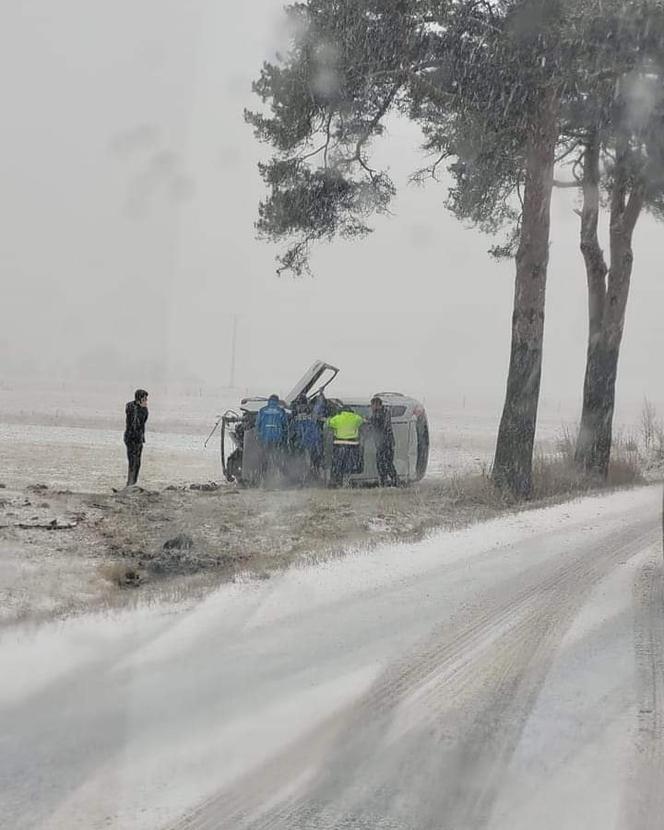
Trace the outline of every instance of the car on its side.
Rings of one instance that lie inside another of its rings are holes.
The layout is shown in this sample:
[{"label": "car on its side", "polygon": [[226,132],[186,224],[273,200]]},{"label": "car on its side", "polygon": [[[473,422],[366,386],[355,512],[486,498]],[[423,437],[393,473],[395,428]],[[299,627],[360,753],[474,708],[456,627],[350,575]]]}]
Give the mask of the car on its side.
[{"label": "car on its side", "polygon": [[[332,409],[348,406],[368,420],[370,416],[370,400],[376,393],[390,411],[395,440],[394,462],[400,482],[406,484],[423,479],[428,466],[430,442],[427,416],[423,405],[417,400],[397,392],[379,392],[363,397],[343,398],[326,398]],[[254,487],[260,482],[262,466],[262,453],[256,434],[255,426],[257,413],[267,403],[267,397],[252,397],[241,400],[240,413],[229,411],[221,418],[221,451],[222,467],[225,479]],[[324,392],[339,373],[339,368],[318,360],[280,403],[288,409],[304,396],[311,402]],[[362,429],[361,439],[363,463],[362,471],[350,477],[351,483],[370,485],[379,483],[376,459],[376,446],[371,428]],[[331,454],[331,435],[324,435],[325,452],[322,475],[323,481],[329,481]],[[230,442],[232,451],[227,455]]]}]

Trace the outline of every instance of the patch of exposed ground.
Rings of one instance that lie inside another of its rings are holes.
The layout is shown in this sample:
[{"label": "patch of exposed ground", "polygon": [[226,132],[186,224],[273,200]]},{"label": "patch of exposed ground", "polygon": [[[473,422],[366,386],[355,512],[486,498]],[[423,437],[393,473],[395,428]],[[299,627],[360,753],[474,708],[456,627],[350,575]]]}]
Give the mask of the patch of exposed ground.
[{"label": "patch of exposed ground", "polygon": [[[152,598],[170,599],[197,596],[224,581],[246,574],[262,578],[295,562],[324,560],[352,548],[369,549],[381,543],[416,541],[434,529],[452,529],[492,518],[519,506],[502,499],[484,475],[472,475],[449,479],[431,478],[409,488],[329,490],[321,489],[279,490],[247,490],[228,485],[192,486],[153,491],[138,487],[106,494],[73,493],[37,484],[20,491],[0,488],[0,623],[51,617],[105,604],[115,605]],[[536,498],[529,507],[571,498],[592,489],[592,482],[570,478],[564,462],[538,462],[536,473]],[[616,465],[613,486],[627,486],[641,481],[635,470]]]},{"label": "patch of exposed ground", "polygon": [[139,587],[141,595],[208,587],[246,572],[261,577],[299,560],[334,556],[351,547],[372,547],[380,542],[418,539],[434,528],[454,527],[491,517],[497,513],[495,506],[459,502],[457,497],[438,482],[425,482],[408,489],[251,491],[224,486],[212,490],[172,489],[154,493],[137,488],[110,494],[73,494],[37,485],[22,491],[0,489],[0,622],[10,622],[20,618],[49,616],[82,610],[98,602],[119,602],[120,588]]}]

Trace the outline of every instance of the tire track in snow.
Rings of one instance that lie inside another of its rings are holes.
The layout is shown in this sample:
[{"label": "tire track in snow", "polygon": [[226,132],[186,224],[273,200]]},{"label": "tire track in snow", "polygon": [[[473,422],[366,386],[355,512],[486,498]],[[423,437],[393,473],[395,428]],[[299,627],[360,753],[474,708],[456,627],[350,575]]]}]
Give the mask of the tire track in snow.
[{"label": "tire track in snow", "polygon": [[[616,565],[616,554],[622,559],[642,551],[642,539],[638,538],[625,545],[620,539],[605,558],[592,559],[584,555],[571,567],[553,580],[545,594],[540,593],[540,602],[531,607],[518,624],[487,658],[484,668],[487,677],[483,682],[490,692],[470,727],[460,741],[459,754],[461,761],[452,772],[451,776],[456,785],[449,788],[451,793],[457,789],[459,796],[446,803],[444,828],[485,828],[488,824],[510,760],[519,743],[521,736],[564,637],[593,589]],[[493,672],[499,676],[497,682],[491,680]]]},{"label": "tire track in snow", "polygon": [[[219,795],[213,797],[174,826],[174,830],[208,830],[224,826],[260,830],[324,830],[378,826],[378,815],[386,828],[440,828],[480,830],[488,824],[506,765],[515,749],[561,641],[592,588],[616,566],[642,551],[653,534],[654,526],[630,528],[581,549],[570,558],[554,557],[527,570],[512,582],[498,585],[445,624],[415,653],[392,665],[364,698]],[[406,732],[390,742],[390,735],[406,714]]]},{"label": "tire track in snow", "polygon": [[649,561],[638,573],[634,582],[635,634],[635,653],[637,662],[638,706],[634,764],[624,812],[624,825],[627,830],[660,830],[664,821],[664,574],[661,560],[658,554],[657,559]]},{"label": "tire track in snow", "polygon": [[[440,682],[424,708],[428,728],[441,728],[444,738],[437,746],[430,742],[430,756],[421,758],[422,764],[429,767],[441,751],[447,751],[447,763],[441,764],[438,784],[428,778],[429,788],[418,801],[440,806],[428,816],[419,815],[416,827],[483,827],[487,821],[507,759],[513,752],[559,643],[590,590],[614,565],[641,550],[645,536],[636,536],[632,530],[614,539],[597,560],[586,551],[569,566],[554,572],[551,578],[530,586],[518,597],[522,604],[532,606],[524,616],[522,608],[509,605],[516,600],[510,596],[497,613],[492,606],[468,631],[485,638],[485,652],[481,659],[473,658],[467,661],[467,674],[474,675],[476,694],[454,710],[449,702],[458,700],[463,688],[448,661],[475,646],[462,635],[445,654],[436,646],[433,660],[418,661],[414,669],[420,673],[423,665],[437,664],[434,669]],[[347,746],[343,756],[345,766],[350,761],[355,779],[371,781],[372,764],[385,753],[382,733],[373,748],[362,738],[356,748],[357,757],[353,763]],[[265,823],[255,827],[334,827],[338,826],[287,813],[278,817],[271,814]],[[497,624],[504,626],[506,615],[517,624],[495,642],[494,632]],[[391,777],[403,787],[405,783],[396,763]],[[420,773],[417,769],[415,779],[408,786],[417,792]],[[429,717],[429,711],[436,708],[436,717]],[[362,735],[362,723],[355,726]],[[450,752],[449,743],[457,743]]]}]

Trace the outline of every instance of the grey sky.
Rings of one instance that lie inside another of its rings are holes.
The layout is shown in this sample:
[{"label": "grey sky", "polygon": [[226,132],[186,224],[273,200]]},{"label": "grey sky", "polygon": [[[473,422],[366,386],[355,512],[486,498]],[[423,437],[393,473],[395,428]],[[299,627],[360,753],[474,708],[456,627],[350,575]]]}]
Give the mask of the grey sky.
[{"label": "grey sky", "polygon": [[[346,389],[400,388],[412,394],[501,403],[508,359],[513,265],[495,263],[485,254],[490,240],[458,224],[443,210],[444,186],[402,187],[391,219],[380,219],[368,241],[321,247],[314,256],[315,279],[275,278],[273,248],[255,241],[253,225],[262,188],[255,166],[261,151],[241,116],[244,106],[255,106],[249,83],[280,42],[280,0],[228,3],[221,0],[5,0],[0,9],[0,99],[3,103],[0,163],[0,272],[4,291],[0,312],[0,357],[8,372],[36,369],[55,375],[78,371],[147,386],[160,371],[176,378],[194,374],[217,385],[227,381],[230,314],[240,314],[239,380],[246,387],[284,390],[318,356],[343,366]],[[555,199],[543,393],[546,403],[572,405],[581,393],[586,331],[585,279],[577,248],[578,220],[572,212],[573,198],[567,193]],[[664,349],[661,229],[647,218],[638,230],[634,279],[621,372],[621,401],[637,401],[646,393],[664,405],[660,363]],[[377,152],[401,185],[420,161],[417,130],[396,120]]]}]

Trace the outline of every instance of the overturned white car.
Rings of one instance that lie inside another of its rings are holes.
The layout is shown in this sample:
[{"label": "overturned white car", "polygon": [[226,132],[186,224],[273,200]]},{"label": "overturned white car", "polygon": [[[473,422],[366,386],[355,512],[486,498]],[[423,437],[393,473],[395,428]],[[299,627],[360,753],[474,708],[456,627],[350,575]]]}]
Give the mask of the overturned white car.
[{"label": "overturned white car", "polygon": [[[377,392],[364,398],[340,399],[327,397],[329,404],[334,410],[346,405],[367,419],[370,415],[370,400],[377,394],[390,411],[395,442],[394,462],[400,482],[404,484],[421,480],[426,473],[429,456],[429,431],[426,413],[421,403],[398,392]],[[263,477],[262,448],[258,441],[255,428],[257,413],[267,403],[268,397],[242,399],[239,413],[230,409],[221,417],[221,459],[223,474],[227,480],[250,486],[257,486]],[[288,409],[297,401],[305,397],[311,402],[328,388],[339,372],[338,368],[318,360],[280,403]],[[361,433],[361,471],[350,476],[350,483],[365,484],[377,484],[379,480],[376,459],[376,447],[372,431],[369,427]],[[323,434],[323,462],[320,483],[329,483],[331,470],[332,436],[325,428]]]}]

